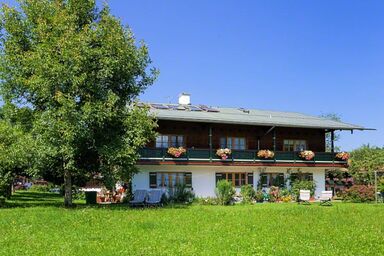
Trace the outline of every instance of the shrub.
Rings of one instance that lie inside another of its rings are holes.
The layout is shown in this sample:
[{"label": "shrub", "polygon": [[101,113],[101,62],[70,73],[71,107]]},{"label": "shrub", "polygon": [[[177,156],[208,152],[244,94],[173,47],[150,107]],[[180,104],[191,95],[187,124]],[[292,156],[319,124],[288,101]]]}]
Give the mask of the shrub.
[{"label": "shrub", "polygon": [[292,193],[297,199],[299,195],[299,190],[310,190],[311,196],[313,196],[315,191],[316,186],[314,181],[298,180],[297,180],[293,182],[292,187]]},{"label": "shrub", "polygon": [[233,184],[225,180],[221,180],[217,183],[215,192],[218,200],[219,204],[223,205],[227,205],[230,204],[233,199],[234,193],[235,195],[235,190],[232,185]]},{"label": "shrub", "polygon": [[5,204],[5,198],[1,196],[0,197],[0,207],[4,206]]},{"label": "shrub", "polygon": [[33,184],[28,190],[28,191],[33,192],[49,192],[51,188],[49,185],[43,185]]},{"label": "shrub", "polygon": [[184,185],[178,185],[176,186],[171,199],[175,202],[178,203],[190,203],[193,201],[194,197],[194,193],[188,188],[183,184]]},{"label": "shrub", "polygon": [[290,191],[287,189],[283,189],[281,190],[280,191],[280,197],[281,201],[286,202],[291,202],[293,198]]},{"label": "shrub", "polygon": [[343,201],[354,202],[365,202],[374,201],[375,199],[375,190],[373,186],[369,185],[355,185],[347,189],[342,193],[342,197]]},{"label": "shrub", "polygon": [[211,197],[208,197],[204,198],[197,198],[197,202],[202,205],[218,205],[218,199],[216,198]]},{"label": "shrub", "polygon": [[255,194],[255,198],[256,202],[263,202],[264,200],[264,193],[260,190],[258,190]]},{"label": "shrub", "polygon": [[250,203],[254,201],[255,197],[255,191],[251,185],[243,185],[241,188],[241,193],[240,191],[244,203]]},{"label": "shrub", "polygon": [[384,177],[382,177],[379,181],[378,190],[382,193],[384,193]]},{"label": "shrub", "polygon": [[269,202],[275,202],[279,201],[280,198],[279,193],[279,187],[273,186],[271,186],[269,192]]}]

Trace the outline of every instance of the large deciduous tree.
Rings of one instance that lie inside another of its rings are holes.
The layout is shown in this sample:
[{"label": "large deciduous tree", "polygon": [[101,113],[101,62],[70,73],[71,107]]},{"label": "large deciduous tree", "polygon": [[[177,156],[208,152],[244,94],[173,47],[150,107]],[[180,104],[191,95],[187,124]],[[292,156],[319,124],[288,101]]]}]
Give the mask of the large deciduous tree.
[{"label": "large deciduous tree", "polygon": [[134,171],[134,165],[138,157],[137,150],[153,137],[154,121],[149,117],[146,109],[136,107],[134,103],[138,95],[152,84],[157,74],[156,70],[150,67],[150,60],[147,47],[144,43],[137,44],[131,31],[122,25],[120,21],[111,14],[107,5],[100,10],[96,9],[95,0],[19,0],[19,9],[3,5],[1,11],[1,51],[0,74],[2,94],[4,101],[17,107],[23,105],[32,109],[34,114],[33,133],[37,141],[42,145],[37,155],[42,159],[40,163],[42,167],[49,163],[64,177],[66,206],[72,206],[72,177],[77,174],[101,172],[104,177],[124,177]]},{"label": "large deciduous tree", "polygon": [[349,169],[354,178],[357,183],[364,184],[369,184],[373,185],[375,181],[374,171],[384,170],[384,148],[376,147],[372,147],[368,145],[363,145],[363,146],[351,152],[351,158],[349,162]]}]

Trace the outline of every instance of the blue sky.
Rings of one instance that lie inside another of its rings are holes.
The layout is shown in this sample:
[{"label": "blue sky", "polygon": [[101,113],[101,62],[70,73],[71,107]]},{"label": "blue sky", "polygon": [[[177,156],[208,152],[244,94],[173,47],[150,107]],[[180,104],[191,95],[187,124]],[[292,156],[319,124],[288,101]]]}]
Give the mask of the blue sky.
[{"label": "blue sky", "polygon": [[109,0],[112,13],[121,18],[123,22],[131,27],[137,39],[142,39],[148,44],[153,64],[161,71],[157,82],[141,96],[141,100],[155,102],[177,102],[177,97],[180,92],[190,92],[192,103],[216,106],[227,106],[303,112],[308,114],[317,115],[330,112],[340,114],[344,121],[378,129],[377,131],[351,132],[342,132],[339,144],[343,150],[350,150],[367,143],[384,147],[384,119],[381,113],[384,109],[384,16],[384,1],[223,1],[201,1]]}]

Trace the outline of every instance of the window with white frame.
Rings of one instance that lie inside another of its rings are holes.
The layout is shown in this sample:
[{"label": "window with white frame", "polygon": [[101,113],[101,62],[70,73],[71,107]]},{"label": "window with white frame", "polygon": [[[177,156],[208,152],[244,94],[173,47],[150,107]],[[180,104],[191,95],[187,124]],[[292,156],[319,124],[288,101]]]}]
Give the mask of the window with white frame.
[{"label": "window with white frame", "polygon": [[174,188],[178,186],[179,185],[184,185],[187,187],[192,187],[192,173],[188,172],[152,172],[149,174],[149,178],[150,188]]}]

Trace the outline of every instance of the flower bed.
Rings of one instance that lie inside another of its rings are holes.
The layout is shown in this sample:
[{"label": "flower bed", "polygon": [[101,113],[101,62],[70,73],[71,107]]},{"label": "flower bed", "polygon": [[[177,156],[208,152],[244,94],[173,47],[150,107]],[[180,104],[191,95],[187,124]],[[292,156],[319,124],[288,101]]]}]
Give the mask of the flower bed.
[{"label": "flower bed", "polygon": [[167,152],[168,154],[176,158],[178,158],[182,155],[186,153],[186,149],[185,149],[182,147],[177,147],[179,148],[174,147],[170,147]]},{"label": "flower bed", "polygon": [[266,159],[270,159],[274,158],[274,154],[275,155],[273,151],[267,150],[259,150],[257,154],[258,157],[261,158]]}]

